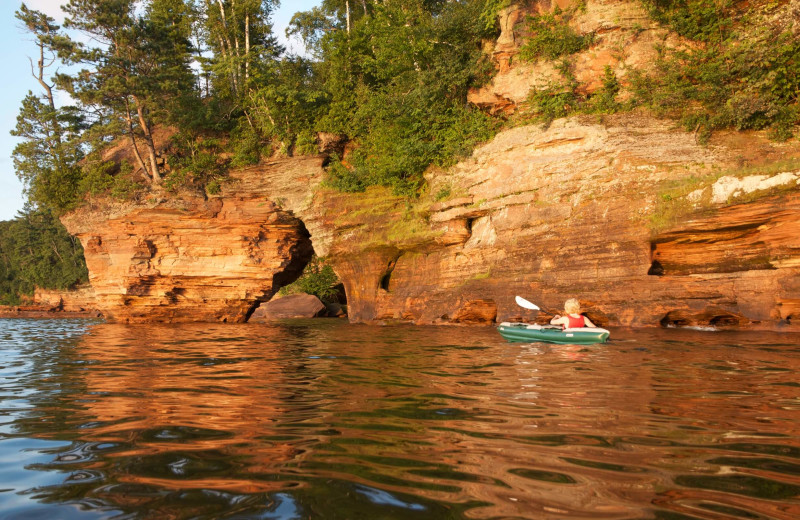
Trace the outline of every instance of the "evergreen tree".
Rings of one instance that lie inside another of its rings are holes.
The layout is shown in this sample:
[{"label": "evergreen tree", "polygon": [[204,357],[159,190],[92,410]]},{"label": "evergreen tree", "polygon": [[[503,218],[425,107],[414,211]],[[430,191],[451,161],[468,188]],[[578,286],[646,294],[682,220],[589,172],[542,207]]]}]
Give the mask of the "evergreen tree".
[{"label": "evergreen tree", "polygon": [[56,211],[63,211],[73,206],[78,198],[78,185],[80,178],[78,162],[83,157],[78,139],[82,126],[82,120],[73,107],[56,108],[54,85],[48,82],[45,71],[54,63],[56,50],[59,44],[59,27],[52,18],[40,12],[31,10],[24,3],[15,15],[34,37],[38,48],[37,61],[31,60],[31,71],[44,92],[40,97],[29,92],[22,103],[13,135],[23,139],[12,152],[17,175],[23,183],[30,203],[37,206],[48,207]]},{"label": "evergreen tree", "polygon": [[89,67],[72,76],[63,75],[59,78],[70,94],[81,102],[86,108],[105,115],[112,131],[116,131],[121,127],[128,138],[139,168],[154,182],[159,182],[162,177],[153,135],[156,125],[170,123],[170,108],[176,106],[176,93],[195,92],[195,83],[190,67],[191,60],[190,33],[190,9],[181,0],[151,0],[140,10],[141,4],[135,0],[72,0],[63,8],[68,16],[64,26],[82,32],[94,46],[73,40],[60,53],[69,62]]},{"label": "evergreen tree", "polygon": [[76,238],[70,236],[50,210],[27,208],[13,221],[0,222],[0,304],[20,304],[20,296],[32,295],[35,287],[65,290],[88,280],[88,274],[83,256],[82,246]]}]

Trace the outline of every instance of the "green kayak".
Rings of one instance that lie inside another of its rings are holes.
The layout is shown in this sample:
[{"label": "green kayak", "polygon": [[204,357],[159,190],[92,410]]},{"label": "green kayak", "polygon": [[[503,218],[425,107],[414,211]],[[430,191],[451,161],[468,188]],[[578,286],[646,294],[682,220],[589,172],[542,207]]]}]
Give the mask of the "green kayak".
[{"label": "green kayak", "polygon": [[497,328],[502,337],[511,342],[545,342],[563,344],[588,344],[605,343],[608,339],[610,333],[607,329],[586,327],[582,328],[570,328],[564,329],[554,326],[542,326],[534,324],[502,322]]}]

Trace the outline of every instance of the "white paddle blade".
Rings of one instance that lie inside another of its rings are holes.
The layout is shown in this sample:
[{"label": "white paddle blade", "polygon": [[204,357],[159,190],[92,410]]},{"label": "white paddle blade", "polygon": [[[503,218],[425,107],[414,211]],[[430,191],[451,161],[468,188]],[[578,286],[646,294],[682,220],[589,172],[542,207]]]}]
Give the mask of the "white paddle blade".
[{"label": "white paddle blade", "polygon": [[540,310],[540,308],[536,305],[519,296],[516,296],[515,299],[516,303],[521,307],[532,310]]}]

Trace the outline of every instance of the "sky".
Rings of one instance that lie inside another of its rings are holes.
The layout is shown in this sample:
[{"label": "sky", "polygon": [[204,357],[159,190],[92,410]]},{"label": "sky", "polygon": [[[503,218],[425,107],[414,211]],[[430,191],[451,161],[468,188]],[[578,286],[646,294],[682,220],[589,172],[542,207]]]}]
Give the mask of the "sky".
[{"label": "sky", "polygon": [[[37,94],[42,91],[36,80],[31,74],[31,66],[29,57],[35,57],[36,49],[33,39],[21,27],[14,15],[22,2],[18,0],[0,0],[0,48],[6,49],[3,62],[3,78],[0,82],[0,220],[13,219],[24,204],[23,187],[17,178],[13,167],[12,152],[18,140],[9,133],[16,125],[16,119],[22,100],[30,89]],[[285,28],[295,12],[308,10],[319,4],[321,0],[283,0],[280,8],[273,14],[273,23],[276,35],[291,51],[302,52],[302,46],[297,40],[287,41],[285,37]],[[44,12],[55,19],[58,24],[64,21],[60,6],[69,0],[24,0],[29,8]]]}]

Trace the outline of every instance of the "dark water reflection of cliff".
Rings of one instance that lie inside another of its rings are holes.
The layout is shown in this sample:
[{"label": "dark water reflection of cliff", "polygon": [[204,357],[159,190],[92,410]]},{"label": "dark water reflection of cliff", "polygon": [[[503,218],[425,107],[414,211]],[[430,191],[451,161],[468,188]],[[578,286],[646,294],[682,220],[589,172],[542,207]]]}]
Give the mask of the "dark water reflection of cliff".
[{"label": "dark water reflection of cliff", "polygon": [[0,518],[161,518],[368,519],[525,518],[800,519],[800,336],[669,331],[614,331],[612,344],[590,347],[507,344],[491,329],[352,326],[335,320],[264,325],[125,326],[83,321],[0,320]]}]

